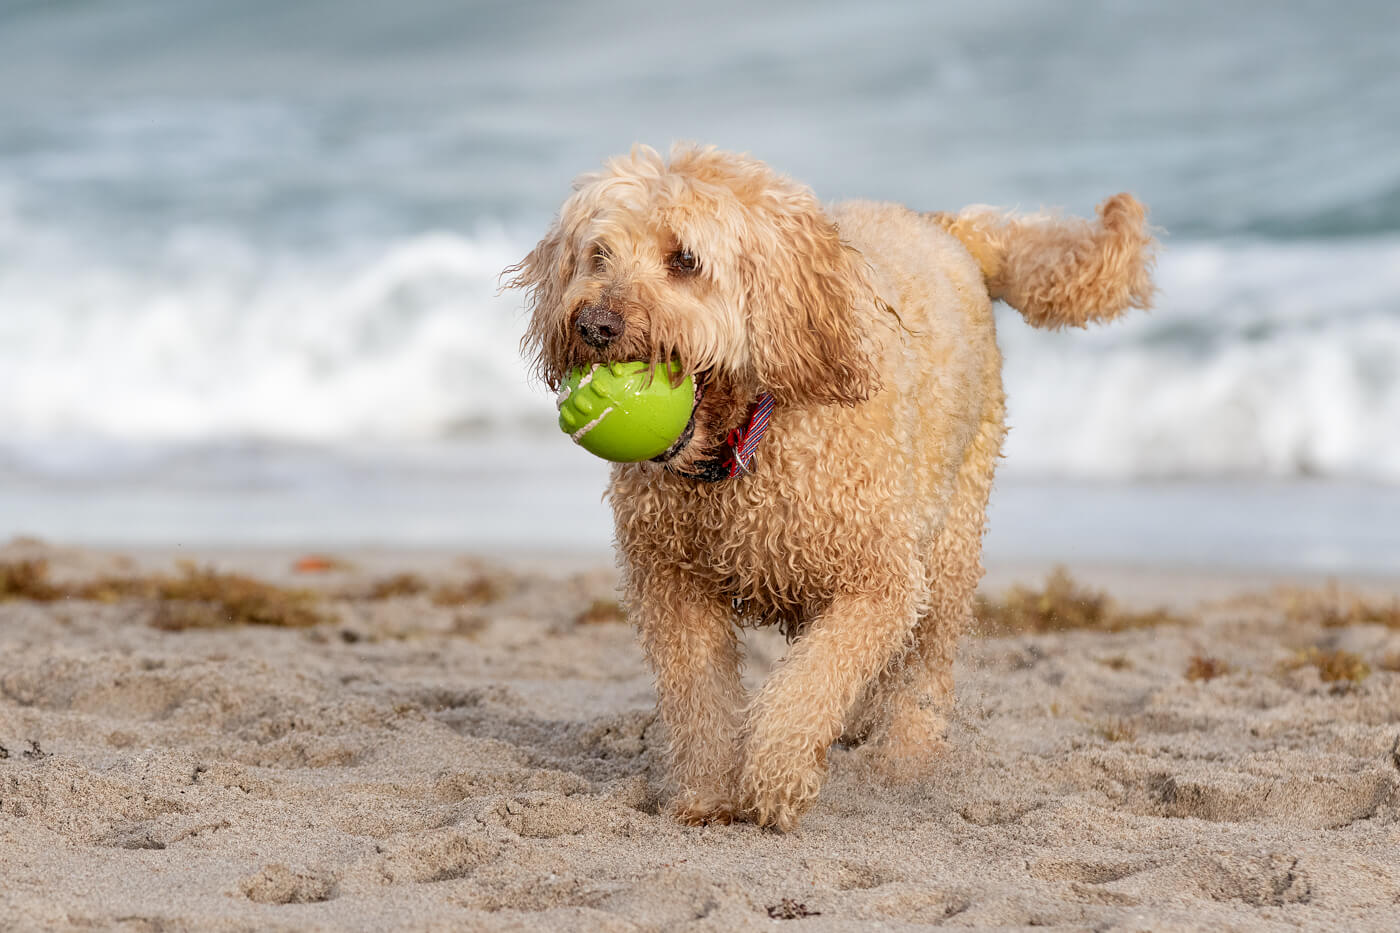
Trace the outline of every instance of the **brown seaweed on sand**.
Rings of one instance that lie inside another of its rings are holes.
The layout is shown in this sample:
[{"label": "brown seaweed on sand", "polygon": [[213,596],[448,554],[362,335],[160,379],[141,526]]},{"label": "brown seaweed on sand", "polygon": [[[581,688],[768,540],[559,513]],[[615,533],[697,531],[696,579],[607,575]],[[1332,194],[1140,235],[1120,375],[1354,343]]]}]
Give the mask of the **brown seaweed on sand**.
[{"label": "brown seaweed on sand", "polygon": [[1128,611],[1118,606],[1103,592],[1090,589],[1075,581],[1063,567],[1057,567],[1049,575],[1043,588],[1039,589],[1016,585],[997,600],[979,594],[974,607],[980,633],[991,636],[1026,634],[1042,634],[1075,630],[1090,630],[1112,633],[1184,621],[1163,609],[1141,612]]},{"label": "brown seaweed on sand", "polygon": [[82,582],[57,583],[50,580],[47,564],[41,560],[0,563],[0,599],[26,599],[39,602],[73,600],[111,603],[128,600],[155,601],[156,609],[151,624],[160,629],[177,630],[247,624],[302,628],[333,620],[315,605],[321,598],[315,591],[277,586],[242,574],[220,572],[212,568],[182,562],[176,575],[105,576]]}]

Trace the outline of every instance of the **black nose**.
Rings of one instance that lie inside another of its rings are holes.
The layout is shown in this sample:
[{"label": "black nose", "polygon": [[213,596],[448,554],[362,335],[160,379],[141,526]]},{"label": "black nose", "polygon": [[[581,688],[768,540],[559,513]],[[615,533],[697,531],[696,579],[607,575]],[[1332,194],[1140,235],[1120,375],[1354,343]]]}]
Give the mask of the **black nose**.
[{"label": "black nose", "polygon": [[581,310],[576,318],[575,328],[584,342],[597,349],[606,348],[621,336],[625,326],[623,318],[619,313],[603,307],[591,306]]}]

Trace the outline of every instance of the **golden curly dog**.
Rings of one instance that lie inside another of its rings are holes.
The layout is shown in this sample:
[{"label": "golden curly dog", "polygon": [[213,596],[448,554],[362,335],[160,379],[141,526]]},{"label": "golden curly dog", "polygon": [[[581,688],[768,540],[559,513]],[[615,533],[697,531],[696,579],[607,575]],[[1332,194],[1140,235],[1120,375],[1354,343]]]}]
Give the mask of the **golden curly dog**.
[{"label": "golden curly dog", "polygon": [[[823,784],[830,743],[870,741],[877,763],[906,774],[939,748],[952,698],[952,661],[978,582],[985,507],[1006,428],[992,301],[1002,299],[1039,327],[1083,326],[1150,303],[1152,244],[1141,203],[1122,193],[1099,205],[1099,221],[1011,216],[985,207],[925,215],[898,205],[855,201],[824,207],[809,190],[750,157],[680,145],[666,159],[644,146],[577,180],[552,229],[509,274],[511,287],[527,288],[532,312],[523,346],[554,389],[572,366],[620,360],[679,360],[699,385],[691,427],[657,462],[615,464],[609,489],[624,575],[624,600],[656,677],[659,712],[668,728],[676,818],[691,824],[745,820],[789,831]],[[744,695],[738,625],[779,624],[793,641],[790,652],[754,697]],[[743,442],[759,402],[772,397],[767,433],[746,462]]]}]

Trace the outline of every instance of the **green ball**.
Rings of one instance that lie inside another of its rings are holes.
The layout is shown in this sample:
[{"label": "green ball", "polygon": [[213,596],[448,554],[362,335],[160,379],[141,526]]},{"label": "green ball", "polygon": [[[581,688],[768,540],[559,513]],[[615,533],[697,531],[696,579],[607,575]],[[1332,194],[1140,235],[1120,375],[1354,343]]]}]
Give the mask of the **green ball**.
[{"label": "green ball", "polygon": [[688,373],[676,387],[672,385],[671,376],[680,372],[676,363],[666,368],[639,361],[598,364],[573,370],[565,380],[558,395],[559,427],[583,448],[600,457],[617,462],[634,462],[648,460],[667,451],[683,433],[691,417],[695,399],[694,380]]}]

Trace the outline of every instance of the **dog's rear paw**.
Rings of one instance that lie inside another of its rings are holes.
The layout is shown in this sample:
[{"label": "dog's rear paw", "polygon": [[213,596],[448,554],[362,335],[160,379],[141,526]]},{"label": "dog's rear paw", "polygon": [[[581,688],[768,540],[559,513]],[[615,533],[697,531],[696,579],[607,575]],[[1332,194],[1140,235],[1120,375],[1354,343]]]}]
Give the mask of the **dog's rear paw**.
[{"label": "dog's rear paw", "polygon": [[946,734],[946,720],[941,714],[920,710],[920,714],[896,717],[875,735],[857,752],[878,776],[891,783],[911,783],[926,779],[937,770],[948,749]]},{"label": "dog's rear paw", "polygon": [[909,784],[927,780],[939,770],[948,747],[946,740],[938,739],[912,744],[898,744],[882,742],[864,747],[860,751],[872,772],[882,780],[891,784]]}]

